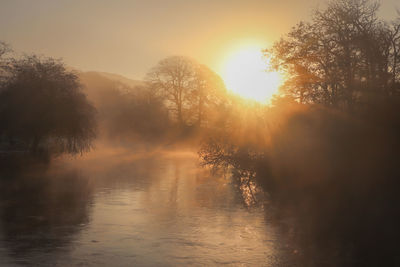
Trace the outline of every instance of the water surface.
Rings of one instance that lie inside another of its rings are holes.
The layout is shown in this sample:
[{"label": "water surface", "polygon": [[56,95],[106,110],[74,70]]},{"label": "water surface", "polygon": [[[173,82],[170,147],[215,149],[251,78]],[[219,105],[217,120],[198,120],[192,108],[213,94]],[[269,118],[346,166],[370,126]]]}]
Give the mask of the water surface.
[{"label": "water surface", "polygon": [[56,161],[47,168],[36,168],[30,171],[2,174],[0,186],[0,265],[81,266],[93,265],[108,266],[141,266],[212,265],[285,266],[286,247],[280,242],[278,233],[269,222],[262,205],[251,207],[245,205],[239,192],[227,177],[213,175],[198,166],[197,156],[189,153],[165,153],[136,156],[131,153],[111,153],[103,155],[99,153],[83,158]]}]

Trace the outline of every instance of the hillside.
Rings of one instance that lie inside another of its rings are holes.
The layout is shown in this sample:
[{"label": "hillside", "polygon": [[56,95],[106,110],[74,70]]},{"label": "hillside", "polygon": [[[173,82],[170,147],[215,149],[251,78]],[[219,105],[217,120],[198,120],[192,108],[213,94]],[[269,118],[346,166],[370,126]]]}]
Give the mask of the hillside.
[{"label": "hillside", "polygon": [[83,86],[84,91],[87,95],[90,101],[94,103],[96,107],[105,103],[103,102],[109,102],[112,98],[121,93],[132,93],[136,91],[140,86],[145,85],[143,81],[132,80],[117,74],[115,74],[100,72],[91,71],[89,72],[77,72]]}]

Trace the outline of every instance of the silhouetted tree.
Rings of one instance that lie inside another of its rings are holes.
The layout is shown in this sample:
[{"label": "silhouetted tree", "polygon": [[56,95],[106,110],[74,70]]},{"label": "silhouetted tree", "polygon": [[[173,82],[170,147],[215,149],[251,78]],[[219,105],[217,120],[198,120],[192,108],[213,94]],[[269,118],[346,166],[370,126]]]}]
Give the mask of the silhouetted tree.
[{"label": "silhouetted tree", "polygon": [[317,103],[347,109],[353,109],[356,104],[365,104],[392,96],[399,93],[399,53],[400,43],[399,20],[390,24],[377,19],[378,3],[367,0],[337,0],[330,2],[325,10],[318,10],[314,12],[312,22],[300,22],[287,36],[276,43],[272,49],[265,52],[272,58],[272,62],[275,68],[282,69],[290,75],[284,87],[285,92],[294,96],[302,103]]},{"label": "silhouetted tree", "polygon": [[252,182],[267,191],[268,203],[275,209],[270,209],[286,229],[290,229],[289,241],[298,252],[295,259],[303,266],[319,266],[323,265],[342,266],[398,266],[400,261],[396,248],[400,233],[397,226],[400,221],[398,213],[400,165],[398,160],[400,124],[399,107],[400,80],[399,73],[400,24],[398,20],[390,24],[377,19],[378,4],[365,0],[338,0],[329,3],[327,9],[314,12],[312,23],[300,23],[283,39],[267,52],[275,68],[282,69],[288,73],[289,79],[283,88],[285,93],[282,97],[275,97],[257,119],[256,109],[245,115],[246,107],[234,115],[235,125],[222,134],[216,134],[203,144],[199,152],[203,165],[231,170],[233,175],[252,192]]},{"label": "silhouetted tree", "polygon": [[8,79],[2,85],[0,93],[0,121],[1,127],[0,134],[20,143],[27,149],[33,153],[44,152],[54,152],[81,153],[90,149],[95,135],[95,109],[87,100],[85,95],[81,91],[81,86],[77,77],[73,72],[67,71],[62,62],[49,58],[43,59],[33,56],[13,61],[9,69]]},{"label": "silhouetted tree", "polygon": [[226,89],[223,81],[221,77],[214,72],[205,65],[197,65],[196,70],[195,76],[193,82],[193,87],[191,91],[191,95],[190,99],[192,108],[196,122],[197,126],[202,126],[202,124],[207,124],[211,119],[211,118],[216,116],[215,112],[219,106],[223,105],[226,101]]},{"label": "silhouetted tree", "polygon": [[200,126],[206,119],[207,114],[210,110],[212,106],[217,106],[223,102],[226,90],[223,81],[219,76],[206,66],[200,64],[189,58],[178,56],[174,56],[162,60],[147,74],[147,79],[152,89],[165,98],[168,106],[175,114],[180,125],[191,125],[196,124]]},{"label": "silhouetted tree", "polygon": [[147,79],[153,88],[166,98],[169,104],[170,110],[176,113],[177,119],[180,125],[185,124],[184,111],[192,86],[195,75],[195,68],[194,63],[192,60],[185,57],[178,56],[174,56],[161,60],[147,75]]}]

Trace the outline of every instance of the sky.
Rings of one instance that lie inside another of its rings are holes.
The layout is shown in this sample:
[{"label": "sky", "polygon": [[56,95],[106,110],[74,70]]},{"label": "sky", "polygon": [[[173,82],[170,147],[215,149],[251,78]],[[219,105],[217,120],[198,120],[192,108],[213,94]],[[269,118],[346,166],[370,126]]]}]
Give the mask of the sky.
[{"label": "sky", "polygon": [[[161,59],[173,55],[189,56],[206,65],[219,73],[224,62],[236,50],[249,44],[267,48],[285,34],[299,21],[308,19],[313,9],[324,6],[325,1],[318,0],[168,0],[7,0],[0,0],[0,39],[11,45],[17,53],[33,53],[63,59],[69,66],[85,71],[93,70],[120,74],[133,79],[142,79],[147,71]],[[382,18],[390,20],[396,18],[396,8],[400,9],[400,2],[396,0],[382,0],[380,14]]]}]

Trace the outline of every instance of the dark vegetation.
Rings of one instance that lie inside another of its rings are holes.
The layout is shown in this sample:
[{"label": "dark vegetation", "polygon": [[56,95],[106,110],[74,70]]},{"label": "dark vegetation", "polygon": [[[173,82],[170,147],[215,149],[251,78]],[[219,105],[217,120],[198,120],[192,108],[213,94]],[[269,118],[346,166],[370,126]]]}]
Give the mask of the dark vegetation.
[{"label": "dark vegetation", "polygon": [[51,154],[68,153],[75,154],[90,150],[92,142],[96,135],[95,128],[95,109],[87,100],[81,89],[77,75],[66,70],[65,66],[59,61],[48,58],[41,58],[34,56],[27,56],[20,59],[11,58],[3,62],[0,92],[0,135],[2,147],[9,151],[27,152],[36,156],[45,157]]},{"label": "dark vegetation", "polygon": [[227,112],[227,93],[222,79],[205,65],[200,64],[189,58],[176,56],[163,59],[149,71],[145,81],[133,81],[117,75],[95,72],[81,72],[67,69],[61,60],[34,56],[19,57],[13,54],[11,49],[4,43],[0,43],[1,74],[0,93],[0,144],[3,164],[8,165],[17,158],[43,159],[48,160],[54,156],[64,154],[81,154],[88,151],[93,147],[95,138],[110,145],[121,145],[125,147],[158,146],[185,146],[195,147],[205,133],[221,127]]},{"label": "dark vegetation", "polygon": [[398,248],[400,217],[399,211],[400,197],[400,164],[398,153],[400,146],[400,18],[390,23],[379,20],[376,16],[379,4],[364,0],[338,0],[330,3],[326,9],[314,12],[311,22],[301,22],[287,35],[265,52],[277,69],[284,69],[288,75],[287,83],[282,87],[283,96],[275,99],[270,107],[253,109],[252,119],[236,119],[236,128],[211,136],[199,151],[204,164],[231,169],[235,178],[246,184],[249,192],[257,185],[267,192],[271,207],[275,207],[274,217],[283,225],[294,252],[293,256],[305,266],[400,266]]},{"label": "dark vegetation", "polygon": [[162,60],[150,70],[144,82],[130,83],[108,75],[92,72],[80,73],[67,70],[59,60],[30,56],[16,59],[7,45],[0,43],[0,137],[2,154],[21,151],[35,155],[54,155],[62,153],[81,153],[91,149],[96,133],[96,120],[98,125],[98,135],[105,140],[127,143],[146,143],[154,145],[170,145],[190,141],[192,145],[204,139],[199,154],[205,166],[232,171],[232,177],[248,195],[253,203],[257,202],[260,189],[268,196],[269,204],[274,212],[271,216],[278,221],[295,252],[293,256],[305,266],[400,266],[400,257],[397,251],[400,234],[400,181],[399,141],[400,131],[400,18],[392,22],[381,21],[377,16],[379,4],[366,0],[337,0],[329,3],[327,9],[314,11],[311,22],[301,22],[264,54],[272,61],[272,68],[284,71],[288,77],[281,89],[282,95],[274,98],[270,106],[246,103],[227,94],[221,78],[208,68],[189,58],[174,56]]}]

